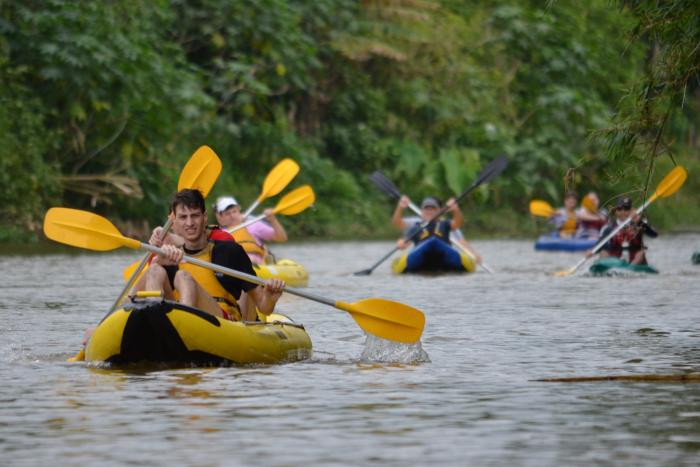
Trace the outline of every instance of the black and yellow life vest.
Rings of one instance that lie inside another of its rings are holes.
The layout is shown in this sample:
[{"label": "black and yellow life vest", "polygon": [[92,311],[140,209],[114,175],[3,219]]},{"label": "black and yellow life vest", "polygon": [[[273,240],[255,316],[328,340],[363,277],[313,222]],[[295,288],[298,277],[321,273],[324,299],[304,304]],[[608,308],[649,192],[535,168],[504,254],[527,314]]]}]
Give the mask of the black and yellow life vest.
[{"label": "black and yellow life vest", "polygon": [[259,245],[254,238],[247,229],[248,228],[244,228],[234,232],[231,234],[234,238],[243,248],[246,253],[259,255],[263,259],[267,256],[267,251],[264,246]]},{"label": "black and yellow life vest", "polygon": [[411,238],[416,245],[430,237],[434,236],[450,244],[449,236],[451,228],[450,222],[446,220],[440,220],[442,221],[433,222],[421,230]]},{"label": "black and yellow life vest", "polygon": [[[179,264],[179,269],[184,270],[190,273],[194,279],[210,296],[216,300],[221,308],[228,313],[231,318],[236,321],[241,321],[241,314],[235,297],[223,287],[212,270],[205,268],[186,262]],[[210,241],[205,248],[194,254],[190,254],[190,256],[199,260],[207,262],[211,262],[213,246],[215,245]]]}]

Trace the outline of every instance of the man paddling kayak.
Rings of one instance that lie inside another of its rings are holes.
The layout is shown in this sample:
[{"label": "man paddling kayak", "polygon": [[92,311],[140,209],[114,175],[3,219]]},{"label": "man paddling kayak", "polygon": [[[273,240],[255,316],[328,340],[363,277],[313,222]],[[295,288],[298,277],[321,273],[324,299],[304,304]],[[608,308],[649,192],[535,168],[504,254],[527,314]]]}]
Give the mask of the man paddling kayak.
[{"label": "man paddling kayak", "polygon": [[[244,249],[253,263],[262,264],[268,254],[265,242],[270,241],[283,242],[287,241],[287,233],[276,217],[273,209],[268,208],[263,212],[266,217],[264,221],[255,223],[232,233],[233,237]],[[230,230],[243,223],[244,219],[239,204],[233,196],[223,196],[218,198],[214,206],[217,223],[222,229]]]},{"label": "man paddling kayak", "polygon": [[162,256],[155,256],[146,272],[136,285],[135,290],[160,290],[167,299],[174,299],[177,291],[180,303],[201,309],[215,316],[233,320],[255,320],[255,306],[265,315],[272,313],[285,285],[284,281],[277,279],[269,279],[263,287],[235,278],[215,273],[209,269],[181,262],[183,254],[255,276],[253,267],[242,246],[234,241],[230,234],[219,229],[207,230],[206,225],[207,217],[203,195],[197,190],[184,189],[176,194],[171,205],[171,213],[174,217],[172,231],[161,240],[162,228],[155,228],[148,243],[162,248],[166,254]]},{"label": "man paddling kayak", "polygon": [[[627,197],[622,197],[617,200],[615,210],[615,220],[608,224],[601,233],[601,237],[604,238],[612,232],[618,225],[623,224],[631,215],[632,221],[611,238],[606,244],[601,247],[600,258],[614,257],[621,258],[625,249],[628,253],[629,257],[628,262],[633,265],[646,265],[647,263],[643,238],[645,235],[655,239],[659,235],[648,223],[645,219],[641,218],[632,207],[631,199]],[[592,252],[588,251],[586,256],[592,256]]]}]

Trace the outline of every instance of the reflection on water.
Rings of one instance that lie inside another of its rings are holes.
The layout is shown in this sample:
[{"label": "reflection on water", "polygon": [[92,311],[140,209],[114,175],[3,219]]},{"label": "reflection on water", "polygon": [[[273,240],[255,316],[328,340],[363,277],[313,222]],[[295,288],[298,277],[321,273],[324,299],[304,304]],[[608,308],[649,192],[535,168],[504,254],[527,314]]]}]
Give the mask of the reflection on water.
[{"label": "reflection on water", "polygon": [[[690,254],[700,248],[700,235],[687,235],[650,241],[649,257],[661,272],[658,276],[597,278],[585,276],[585,265],[575,277],[555,278],[549,273],[570,267],[581,257],[574,253],[534,253],[531,241],[474,241],[496,274],[453,275],[441,277],[391,276],[387,262],[368,277],[354,277],[351,272],[369,267],[391,247],[390,242],[351,242],[286,245],[274,251],[304,263],[311,273],[310,293],[348,302],[375,296],[403,302],[425,311],[427,328],[419,345],[401,345],[366,336],[346,312],[289,295],[282,297],[281,308],[307,327],[315,348],[311,359],[288,365],[237,367],[114,370],[64,362],[77,351],[85,328],[99,321],[121,289],[121,270],[140,256],[139,252],[38,256],[0,256],[0,453],[3,465],[83,464],[186,465],[581,465],[696,465],[700,446],[700,390],[692,376],[684,382],[670,382],[658,375],[700,374],[700,332],[697,319],[700,267],[690,264]],[[609,380],[578,382],[578,378],[599,378],[619,375]],[[576,382],[543,382],[549,378],[574,378]]]}]

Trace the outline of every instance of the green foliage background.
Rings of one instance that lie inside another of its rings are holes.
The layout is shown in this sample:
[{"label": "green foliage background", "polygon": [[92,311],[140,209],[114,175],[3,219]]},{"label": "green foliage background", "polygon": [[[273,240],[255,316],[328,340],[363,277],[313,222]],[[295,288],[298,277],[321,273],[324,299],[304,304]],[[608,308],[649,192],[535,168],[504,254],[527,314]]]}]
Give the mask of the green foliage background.
[{"label": "green foliage background", "polygon": [[[631,192],[639,199],[677,162],[688,166],[692,178],[679,194],[666,201],[655,220],[663,227],[691,227],[700,224],[694,169],[699,168],[696,131],[700,98],[695,65],[682,48],[700,28],[685,18],[696,8],[691,2],[670,2],[677,21],[659,32],[644,22],[657,7],[653,2],[568,1],[404,0],[351,1],[347,0],[139,0],[80,2],[68,0],[0,2],[0,187],[0,240],[15,240],[39,231],[46,208],[59,205],[89,209],[106,215],[131,232],[162,221],[182,166],[199,145],[210,145],[222,159],[225,168],[211,196],[232,192],[246,203],[254,200],[268,171],[283,157],[292,157],[303,167],[294,184],[311,183],[319,198],[314,210],[284,220],[295,237],[368,237],[388,234],[391,205],[369,182],[366,175],[379,168],[415,199],[433,193],[444,199],[466,188],[485,163],[504,153],[512,162],[505,173],[463,203],[472,233],[532,234],[526,203],[534,196],[558,203],[566,189],[597,190],[604,201],[621,192]],[[670,77],[659,92],[659,76]]]}]

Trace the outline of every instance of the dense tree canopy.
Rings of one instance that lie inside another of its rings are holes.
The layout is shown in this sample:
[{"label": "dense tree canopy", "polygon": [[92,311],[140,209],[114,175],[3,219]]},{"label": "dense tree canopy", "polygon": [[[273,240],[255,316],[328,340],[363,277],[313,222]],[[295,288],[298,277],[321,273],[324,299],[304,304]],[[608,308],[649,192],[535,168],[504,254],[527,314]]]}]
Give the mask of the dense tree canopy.
[{"label": "dense tree canopy", "polygon": [[666,153],[687,164],[698,163],[687,155],[697,144],[698,8],[694,2],[623,1],[568,2],[453,0],[314,0],[126,0],[119,2],[76,2],[69,0],[0,2],[0,209],[7,223],[0,231],[0,238],[38,228],[47,206],[66,205],[95,210],[122,221],[161,221],[183,164],[199,145],[208,144],[221,156],[225,169],[212,195],[228,192],[252,202],[267,171],[284,156],[300,162],[299,183],[311,183],[319,194],[316,210],[287,221],[298,235],[368,235],[387,231],[388,202],[367,182],[367,173],[380,168],[415,198],[434,193],[443,198],[464,190],[484,163],[503,153],[512,161],[504,175],[466,201],[469,218],[485,229],[519,228],[526,219],[526,200],[536,196],[559,202],[566,188],[599,190],[604,200],[624,190],[644,189],[655,156]]}]

